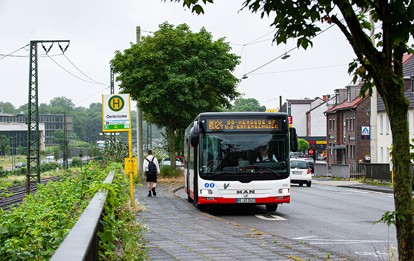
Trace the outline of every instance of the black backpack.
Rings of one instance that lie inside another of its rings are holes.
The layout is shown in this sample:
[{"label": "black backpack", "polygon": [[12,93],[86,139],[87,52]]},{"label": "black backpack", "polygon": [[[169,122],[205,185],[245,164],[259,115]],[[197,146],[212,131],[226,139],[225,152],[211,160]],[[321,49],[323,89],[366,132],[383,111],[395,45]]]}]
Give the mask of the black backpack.
[{"label": "black backpack", "polygon": [[153,162],[155,157],[154,156],[150,162],[147,157],[146,160],[149,162],[148,167],[148,172],[151,174],[155,174],[157,173],[157,169],[155,163]]}]

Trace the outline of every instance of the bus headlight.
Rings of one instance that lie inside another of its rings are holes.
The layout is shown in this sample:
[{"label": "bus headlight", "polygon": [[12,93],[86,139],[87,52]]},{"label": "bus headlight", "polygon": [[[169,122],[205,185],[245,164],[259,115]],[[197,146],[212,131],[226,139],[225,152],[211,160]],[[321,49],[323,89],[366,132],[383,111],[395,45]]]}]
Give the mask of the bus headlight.
[{"label": "bus headlight", "polygon": [[213,194],[212,190],[208,189],[203,189],[201,190],[200,191],[200,195],[206,195]]},{"label": "bus headlight", "polygon": [[279,189],[279,194],[288,194],[289,192],[289,188],[281,188],[283,189]]}]

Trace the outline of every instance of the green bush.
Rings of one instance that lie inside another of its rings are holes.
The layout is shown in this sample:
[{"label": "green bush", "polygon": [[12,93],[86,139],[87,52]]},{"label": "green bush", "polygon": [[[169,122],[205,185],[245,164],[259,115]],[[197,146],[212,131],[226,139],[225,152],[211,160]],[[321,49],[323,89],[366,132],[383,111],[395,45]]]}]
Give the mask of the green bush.
[{"label": "green bush", "polygon": [[74,167],[81,167],[82,165],[82,159],[79,158],[79,157],[76,157],[72,158],[72,161],[71,166]]},{"label": "green bush", "polygon": [[[125,210],[124,206],[128,198],[128,181],[124,175],[120,173],[121,168],[120,164],[113,165],[104,170],[90,164],[84,167],[81,173],[65,177],[59,182],[50,182],[45,185],[39,185],[36,194],[29,194],[20,206],[9,211],[0,210],[0,256],[0,260],[48,260],[60,245],[94,194],[99,190],[104,188],[108,190],[108,197],[105,205],[102,223],[103,229],[99,234],[100,238],[100,256],[106,260],[119,260],[119,255],[128,256],[134,255],[139,256],[134,260],[143,259],[144,253],[142,245],[132,247],[121,244],[121,249],[116,249],[116,242],[133,242],[142,241],[141,233],[128,234],[126,230],[132,227],[140,231],[144,230],[137,223],[132,214]],[[101,184],[111,169],[117,172],[112,184]],[[122,234],[131,237],[129,241],[122,238]]]},{"label": "green bush", "polygon": [[175,169],[170,166],[162,166],[160,170],[160,176],[163,177],[170,178],[174,177],[178,177],[182,174],[182,170],[179,168],[175,168]]}]

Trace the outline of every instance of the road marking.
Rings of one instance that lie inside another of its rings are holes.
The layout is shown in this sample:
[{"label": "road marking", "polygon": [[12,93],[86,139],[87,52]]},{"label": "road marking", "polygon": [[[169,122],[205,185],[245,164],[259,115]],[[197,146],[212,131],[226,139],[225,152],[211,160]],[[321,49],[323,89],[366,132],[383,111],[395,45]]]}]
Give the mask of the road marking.
[{"label": "road marking", "polygon": [[286,219],[276,215],[254,215],[258,218],[263,220],[272,221],[281,221],[286,220]]},{"label": "road marking", "polygon": [[304,236],[306,237],[302,237],[292,238],[295,240],[299,240],[311,238],[316,237],[314,236]]},{"label": "road marking", "polygon": [[361,240],[357,239],[353,240],[340,240],[328,239],[314,238],[314,236],[306,236],[304,237],[292,238],[295,240],[304,240],[308,241],[309,244],[314,245],[329,245],[348,244],[362,244],[371,243],[369,244],[376,243],[386,243],[390,241],[384,240]]}]

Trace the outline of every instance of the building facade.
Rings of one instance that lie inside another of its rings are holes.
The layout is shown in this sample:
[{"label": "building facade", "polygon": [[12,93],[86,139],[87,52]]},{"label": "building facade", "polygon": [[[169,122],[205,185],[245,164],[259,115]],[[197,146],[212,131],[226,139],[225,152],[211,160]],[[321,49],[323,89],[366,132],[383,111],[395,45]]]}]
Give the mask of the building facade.
[{"label": "building facade", "polygon": [[[43,129],[44,145],[45,147],[50,146],[55,146],[54,139],[54,134],[56,130],[66,131],[68,143],[73,139],[73,123],[71,115],[61,114],[39,114],[39,129],[41,125],[45,127]],[[0,113],[0,125],[9,126],[15,126],[17,132],[20,132],[20,125],[24,125],[23,130],[25,127],[25,134],[21,133],[17,136],[26,135],[27,138],[27,123],[26,125],[27,118],[25,115],[19,114],[10,114]],[[26,142],[24,147],[28,147]],[[66,128],[64,127],[66,122]]]},{"label": "building facade", "polygon": [[370,122],[369,112],[370,104],[370,100],[368,94],[363,97],[359,96],[360,85],[348,86],[346,88],[335,90],[336,105],[330,108],[325,112],[327,124],[327,159],[328,165],[337,164],[346,164],[350,166],[351,171],[356,171],[359,163],[369,160],[370,146],[370,134],[369,136]]},{"label": "building facade", "polygon": [[[390,153],[392,149],[392,135],[390,126],[390,122],[388,116],[386,112],[385,105],[381,97],[378,95],[377,104],[377,158],[376,156],[377,162],[374,163],[390,163],[391,159]],[[408,119],[409,124],[410,142],[414,139],[414,54],[404,55],[403,64],[404,81],[405,91],[405,96],[409,102]]]},{"label": "building facade", "polygon": [[309,143],[309,150],[305,152],[307,157],[313,157],[316,159],[321,159],[325,153],[326,149],[326,122],[324,114],[323,114],[326,109],[326,97],[323,99],[317,97],[313,99],[288,99],[283,105],[281,111],[286,112],[292,117],[292,126],[295,127],[298,137],[304,139]]}]

